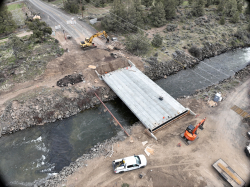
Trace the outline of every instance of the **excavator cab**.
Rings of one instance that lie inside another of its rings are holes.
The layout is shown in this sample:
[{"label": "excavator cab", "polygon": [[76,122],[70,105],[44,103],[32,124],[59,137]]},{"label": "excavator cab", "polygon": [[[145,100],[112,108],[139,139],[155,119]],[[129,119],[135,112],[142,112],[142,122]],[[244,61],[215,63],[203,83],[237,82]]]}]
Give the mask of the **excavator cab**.
[{"label": "excavator cab", "polygon": [[89,43],[89,38],[85,38],[85,41]]},{"label": "excavator cab", "polygon": [[195,128],[193,125],[189,125],[186,130],[190,133],[192,133]]}]

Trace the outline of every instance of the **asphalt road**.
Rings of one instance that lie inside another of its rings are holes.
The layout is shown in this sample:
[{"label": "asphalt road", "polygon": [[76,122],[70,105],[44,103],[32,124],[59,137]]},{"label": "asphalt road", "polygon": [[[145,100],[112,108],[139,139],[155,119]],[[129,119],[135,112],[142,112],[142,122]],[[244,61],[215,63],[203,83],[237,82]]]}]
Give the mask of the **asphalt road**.
[{"label": "asphalt road", "polygon": [[96,33],[97,31],[89,25],[86,23],[81,21],[81,24],[77,19],[73,19],[76,21],[76,24],[67,24],[67,21],[70,21],[73,16],[66,15],[66,14],[59,10],[39,0],[28,0],[28,2],[32,4],[37,9],[41,10],[43,13],[47,15],[49,19],[53,19],[55,25],[49,25],[53,27],[53,30],[55,30],[55,26],[60,24],[61,28],[60,30],[64,30],[70,35],[77,40],[77,38],[81,38],[82,40],[87,37],[89,37]]}]

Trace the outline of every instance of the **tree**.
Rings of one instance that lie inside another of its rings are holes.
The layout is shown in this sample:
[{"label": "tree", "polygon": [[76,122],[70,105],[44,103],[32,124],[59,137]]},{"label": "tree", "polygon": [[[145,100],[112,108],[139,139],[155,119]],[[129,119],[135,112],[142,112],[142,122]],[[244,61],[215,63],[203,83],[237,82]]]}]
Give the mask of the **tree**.
[{"label": "tree", "polygon": [[106,30],[110,31],[121,32],[125,33],[136,32],[138,31],[138,27],[143,27],[144,23],[144,16],[143,9],[141,5],[141,1],[139,0],[128,0],[124,1],[118,0],[114,0],[114,1],[110,10],[111,13],[102,20],[102,25]]},{"label": "tree", "polygon": [[154,37],[151,43],[152,45],[156,47],[160,47],[162,45],[163,37],[162,37],[157,33]]},{"label": "tree", "polygon": [[235,16],[235,11],[237,11],[237,4],[236,0],[227,0],[227,3],[225,3],[225,7],[224,11],[227,16],[232,17],[234,14]]},{"label": "tree", "polygon": [[204,0],[198,0],[194,3],[192,11],[193,15],[197,17],[202,16],[205,14],[204,7],[205,3]]},{"label": "tree", "polygon": [[129,35],[125,44],[126,45],[126,49],[130,52],[136,55],[141,55],[145,54],[149,51],[150,47],[149,41],[145,35],[141,32],[138,33],[133,35]]},{"label": "tree", "polygon": [[242,0],[237,0],[237,8],[240,13],[242,12],[244,4],[244,1]]},{"label": "tree", "polygon": [[235,10],[232,16],[231,21],[233,23],[237,23],[239,20],[239,12],[236,10]]},{"label": "tree", "polygon": [[9,13],[7,6],[2,6],[0,9],[0,34],[4,33],[5,35],[13,32],[17,27],[17,26],[13,19],[12,20],[12,15],[10,11]]},{"label": "tree", "polygon": [[250,32],[250,24],[248,24],[247,29],[248,32]]},{"label": "tree", "polygon": [[213,1],[211,0],[207,0],[205,6],[208,7],[211,5],[212,5]]},{"label": "tree", "polygon": [[189,5],[192,5],[193,1],[194,0],[188,0]]},{"label": "tree", "polygon": [[176,6],[179,6],[183,4],[184,0],[176,0]]},{"label": "tree", "polygon": [[73,0],[66,0],[68,1],[64,2],[64,9],[69,11],[71,13],[75,13],[75,14],[79,12],[79,7],[80,7],[77,1]]},{"label": "tree", "polygon": [[151,6],[153,2],[153,0],[145,0],[141,3],[147,7]]},{"label": "tree", "polygon": [[28,22],[27,24],[29,28],[29,29],[33,30],[33,34],[31,36],[32,38],[45,39],[45,37],[47,34],[50,35],[52,34],[52,28],[48,26],[45,22],[38,20],[40,19],[36,19],[31,22]]},{"label": "tree", "polygon": [[218,13],[219,12],[223,12],[224,10],[225,2],[226,4],[225,0],[220,0],[219,4],[217,8]]},{"label": "tree", "polygon": [[175,0],[165,0],[165,2],[164,0],[165,4],[164,6],[166,19],[172,19],[176,14],[176,5]]},{"label": "tree", "polygon": [[223,15],[220,20],[220,24],[223,25],[225,24],[225,19],[224,15]]},{"label": "tree", "polygon": [[159,2],[158,4],[157,2],[157,5],[151,9],[151,16],[152,22],[154,26],[159,27],[163,26],[166,22],[165,13],[164,7],[162,3],[163,2]]}]

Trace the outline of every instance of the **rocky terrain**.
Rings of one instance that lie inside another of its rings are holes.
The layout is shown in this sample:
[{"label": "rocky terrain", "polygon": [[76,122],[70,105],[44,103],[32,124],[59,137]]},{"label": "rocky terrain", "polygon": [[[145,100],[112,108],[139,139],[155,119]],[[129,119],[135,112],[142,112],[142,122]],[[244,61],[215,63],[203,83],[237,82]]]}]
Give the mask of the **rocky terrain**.
[{"label": "rocky terrain", "polygon": [[31,127],[37,125],[41,125],[45,123],[53,122],[67,118],[76,114],[84,110],[90,108],[101,102],[93,95],[95,91],[103,101],[107,101],[113,99],[116,95],[109,88],[105,87],[98,88],[94,88],[91,90],[82,89],[78,89],[72,86],[72,87],[61,88],[56,91],[45,87],[37,89],[33,92],[29,94],[25,94],[21,95],[14,99],[5,103],[5,110],[0,112],[1,124],[2,126],[1,135],[8,134]]}]

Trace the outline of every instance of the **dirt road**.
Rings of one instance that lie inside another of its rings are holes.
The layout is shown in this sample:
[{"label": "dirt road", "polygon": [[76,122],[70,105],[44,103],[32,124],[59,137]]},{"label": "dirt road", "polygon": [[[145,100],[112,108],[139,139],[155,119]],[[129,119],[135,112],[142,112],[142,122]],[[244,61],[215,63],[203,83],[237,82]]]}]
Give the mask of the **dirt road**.
[{"label": "dirt road", "polygon": [[[211,166],[215,161],[221,158],[229,164],[231,168],[235,170],[243,180],[248,181],[250,174],[250,163],[244,152],[244,147],[248,139],[244,136],[249,128],[247,124],[242,123],[242,118],[230,109],[234,104],[250,112],[248,92],[249,91],[250,79],[238,87],[221,103],[216,108],[211,108],[203,101],[192,98],[180,100],[180,103],[190,108],[200,116],[196,118],[190,115],[173,124],[156,134],[158,142],[143,133],[144,127],[141,125],[133,127],[132,134],[133,143],[131,143],[129,138],[122,142],[114,144],[114,153],[112,157],[103,158],[105,157],[96,158],[87,162],[87,166],[81,167],[78,171],[67,178],[66,186],[70,187],[77,186],[115,186],[120,187],[124,182],[132,186],[213,186],[220,187],[229,186]],[[132,155],[135,154],[144,154],[148,160],[148,164],[145,168],[121,174],[117,174],[113,173],[111,164],[112,160]],[[199,140],[187,147],[179,138],[179,134],[184,131],[189,124],[196,125],[203,117],[207,117],[203,131],[199,131]],[[154,154],[147,157],[143,150],[145,149],[141,142],[148,141],[148,145],[154,149]],[[139,174],[143,174],[143,178],[139,180]],[[177,147],[177,143],[181,143],[181,147]]]},{"label": "dirt road", "polygon": [[[101,48],[106,48],[106,44],[101,45],[97,45],[97,48],[85,51],[83,51],[78,43],[73,39],[69,40],[65,40],[64,36],[62,32],[57,32],[55,38],[59,41],[61,45],[65,50],[67,47],[69,52],[65,52],[61,57],[56,58],[48,63],[45,72],[40,76],[36,77],[36,79],[32,80],[22,83],[17,83],[9,90],[4,92],[0,92],[0,106],[7,101],[21,94],[32,90],[38,87],[47,87],[56,89],[60,89],[56,85],[57,81],[67,75],[75,73],[82,73],[84,77],[85,82],[77,86],[84,88],[92,88],[92,86],[99,87],[103,86],[107,86],[104,82],[99,80],[97,75],[93,69],[88,68],[89,65],[93,65],[97,67],[104,66],[109,67],[112,63],[115,64],[115,67],[119,68],[125,67],[122,58],[118,58],[116,59],[111,56],[109,51],[103,49]],[[134,57],[128,56],[140,70],[143,70],[143,64],[139,57]],[[129,55],[124,53],[124,56],[126,57]]]}]

